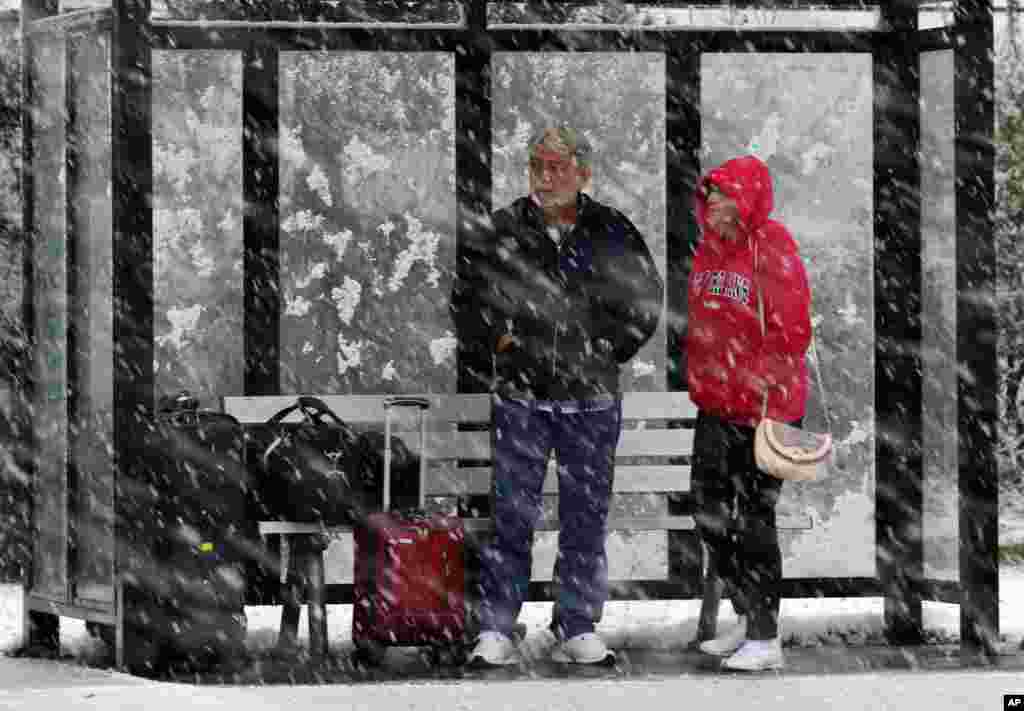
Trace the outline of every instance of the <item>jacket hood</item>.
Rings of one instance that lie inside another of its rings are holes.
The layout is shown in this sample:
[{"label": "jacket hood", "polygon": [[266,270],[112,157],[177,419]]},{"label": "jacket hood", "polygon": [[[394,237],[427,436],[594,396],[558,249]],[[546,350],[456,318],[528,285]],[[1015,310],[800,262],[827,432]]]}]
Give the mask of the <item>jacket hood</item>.
[{"label": "jacket hood", "polygon": [[755,231],[768,220],[774,206],[773,186],[771,176],[767,166],[763,161],[755,156],[750,155],[732,159],[713,169],[701,179],[695,198],[696,210],[699,224],[704,228],[705,233],[710,232],[706,224],[706,200],[700,187],[709,181],[725,194],[736,202],[743,228],[749,233]]}]

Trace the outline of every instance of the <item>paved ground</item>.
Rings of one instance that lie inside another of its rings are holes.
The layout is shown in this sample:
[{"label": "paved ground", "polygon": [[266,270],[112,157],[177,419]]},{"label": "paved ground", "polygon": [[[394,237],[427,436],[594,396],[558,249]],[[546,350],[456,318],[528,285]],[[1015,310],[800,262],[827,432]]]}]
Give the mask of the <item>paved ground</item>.
[{"label": "paved ground", "polygon": [[433,671],[412,651],[392,650],[383,669],[368,673],[354,670],[343,656],[317,666],[297,658],[264,658],[245,664],[237,674],[160,681],[146,680],[67,660],[0,658],[0,708],[15,711],[54,708],[157,711],[179,711],[183,709],[244,707],[248,711],[286,708],[290,711],[329,708],[351,711],[498,711],[552,711],[586,709],[624,709],[623,704],[642,702],[646,711],[699,709],[874,710],[922,708],[953,711],[1002,709],[1003,693],[1024,693],[1024,651],[1012,650],[992,661],[963,660],[955,646],[932,646],[920,648],[836,647],[788,649],[786,672],[754,675],[721,673],[712,662],[693,652],[623,651],[618,670],[570,674],[543,663],[513,676],[504,672],[468,675],[455,670]]}]

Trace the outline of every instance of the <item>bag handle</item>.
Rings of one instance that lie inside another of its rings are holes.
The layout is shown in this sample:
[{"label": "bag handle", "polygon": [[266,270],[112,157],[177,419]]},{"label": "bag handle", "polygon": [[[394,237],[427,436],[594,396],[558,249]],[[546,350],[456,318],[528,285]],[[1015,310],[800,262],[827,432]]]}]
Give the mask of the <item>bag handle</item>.
[{"label": "bag handle", "polygon": [[391,450],[392,424],[391,418],[392,408],[399,407],[413,407],[418,408],[420,415],[419,425],[420,433],[420,443],[418,501],[419,509],[425,509],[426,453],[426,412],[430,406],[430,400],[422,397],[406,396],[393,396],[385,399],[383,403],[385,414],[385,443],[384,450],[383,511],[390,511]]},{"label": "bag handle", "polygon": [[304,416],[311,421],[315,415],[326,415],[340,425],[347,426],[321,399],[311,396],[299,396],[294,404],[288,406],[272,416],[266,423],[268,425],[277,425],[293,412],[297,410],[301,410]]},{"label": "bag handle", "polygon": [[[812,359],[817,382],[821,395],[821,401],[825,414],[829,435],[832,433],[832,420],[826,392],[823,383],[816,344],[816,337],[812,321],[811,328],[812,335],[811,346]],[[753,237],[753,269],[752,273],[758,300],[758,314],[762,339],[767,336],[764,300],[762,291],[757,278],[758,252],[759,241]],[[768,389],[765,388],[762,401],[761,419],[765,419],[767,412]]]}]

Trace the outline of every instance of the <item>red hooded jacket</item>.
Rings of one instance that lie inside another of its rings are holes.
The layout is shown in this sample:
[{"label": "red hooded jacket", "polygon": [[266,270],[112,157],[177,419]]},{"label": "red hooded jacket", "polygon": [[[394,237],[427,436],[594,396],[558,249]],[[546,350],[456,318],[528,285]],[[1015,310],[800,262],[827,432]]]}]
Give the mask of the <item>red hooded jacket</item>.
[{"label": "red hooded jacket", "polygon": [[[759,158],[748,156],[728,161],[704,177],[737,203],[741,223],[737,240],[727,240],[709,227],[704,192],[698,189],[695,212],[704,233],[695,253],[688,289],[688,326],[684,344],[687,354],[687,378],[690,397],[700,409],[737,424],[755,426],[761,417],[764,386],[769,386],[767,415],[789,423],[804,416],[807,392],[807,370],[804,356],[811,340],[810,291],[806,272],[795,242],[785,226],[768,218],[773,208],[773,188],[768,168]],[[765,301],[766,336],[762,337],[758,313],[758,287]],[[757,258],[756,278],[754,270],[755,245]]]}]

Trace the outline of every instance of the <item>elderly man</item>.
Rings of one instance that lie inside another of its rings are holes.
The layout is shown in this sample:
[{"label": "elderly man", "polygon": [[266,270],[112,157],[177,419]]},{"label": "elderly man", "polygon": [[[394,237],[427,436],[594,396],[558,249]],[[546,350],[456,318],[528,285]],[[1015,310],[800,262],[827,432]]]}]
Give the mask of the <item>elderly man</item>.
[{"label": "elderly man", "polygon": [[655,332],[661,308],[664,286],[643,238],[627,217],[581,192],[591,179],[591,150],[585,139],[570,127],[546,129],[529,143],[529,194],[495,213],[487,243],[468,248],[469,259],[451,300],[463,327],[462,336],[493,359],[493,508],[496,533],[481,555],[480,636],[469,660],[474,667],[502,666],[519,662],[513,631],[530,581],[533,533],[540,513],[547,458],[553,450],[558,462],[560,536],[554,576],[560,590],[553,609],[551,627],[558,643],[551,658],[569,664],[609,664],[615,657],[595,633],[608,593],[605,541],[615,455],[621,428],[620,369]]}]

